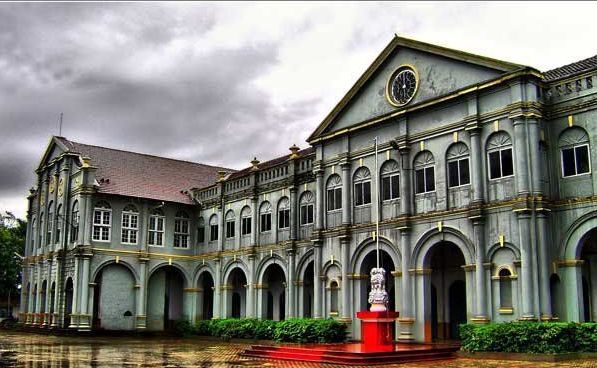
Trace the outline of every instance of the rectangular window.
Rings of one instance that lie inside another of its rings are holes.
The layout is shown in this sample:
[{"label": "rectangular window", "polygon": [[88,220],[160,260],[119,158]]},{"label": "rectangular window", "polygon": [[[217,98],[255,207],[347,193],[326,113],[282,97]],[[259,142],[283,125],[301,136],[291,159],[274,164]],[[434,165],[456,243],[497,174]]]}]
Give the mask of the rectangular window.
[{"label": "rectangular window", "polygon": [[138,216],[136,213],[126,212],[122,212],[122,221],[121,225],[122,229],[121,242],[124,244],[137,244],[138,226]]},{"label": "rectangular window", "polygon": [[55,242],[58,243],[60,242],[61,233],[62,229],[62,220],[60,214],[58,214],[58,216],[56,220],[56,233]]},{"label": "rectangular window", "polygon": [[588,145],[583,145],[570,148],[562,149],[562,156],[563,176],[571,176],[583,174],[590,172],[589,155]]},{"label": "rectangular window", "polygon": [[313,204],[302,204],[300,208],[300,224],[303,225],[312,224],[314,219],[314,208]]},{"label": "rectangular window", "polygon": [[341,187],[337,187],[339,188],[329,189],[327,191],[327,209],[328,211],[337,210],[342,208],[342,191]]},{"label": "rectangular window", "polygon": [[381,182],[382,188],[382,200],[390,200],[399,198],[399,177],[398,173],[393,175],[383,177]]},{"label": "rectangular window", "polygon": [[468,184],[470,184],[469,162],[469,158],[460,159],[448,162],[448,177],[449,187],[456,187]]},{"label": "rectangular window", "polygon": [[219,237],[219,231],[218,226],[217,224],[214,224],[210,225],[210,241],[217,241]]},{"label": "rectangular window", "polygon": [[290,209],[283,209],[278,212],[278,228],[281,229],[285,229],[290,227]]},{"label": "rectangular window", "polygon": [[266,232],[271,230],[271,213],[265,213],[260,215],[260,231],[262,232]]},{"label": "rectangular window", "polygon": [[174,242],[173,246],[176,248],[188,248],[189,242],[189,220],[185,219],[175,219],[174,238]]},{"label": "rectangular window", "polygon": [[246,235],[251,234],[252,229],[252,218],[250,217],[243,217],[241,221],[241,233],[242,235]]},{"label": "rectangular window", "polygon": [[415,170],[415,184],[416,194],[424,193],[427,192],[431,192],[435,190],[434,167],[430,166],[431,167],[427,167]]},{"label": "rectangular window", "polygon": [[355,205],[357,206],[369,204],[371,203],[371,184],[370,180],[365,182],[355,184]]},{"label": "rectangular window", "polygon": [[513,174],[513,170],[512,149],[510,148],[495,151],[488,153],[489,163],[489,169],[490,179],[495,179],[514,175]]},{"label": "rectangular window", "polygon": [[148,238],[148,244],[152,246],[164,246],[164,217],[160,216],[153,215],[149,217]]},{"label": "rectangular window", "polygon": [[234,238],[235,236],[235,221],[233,220],[229,220],[227,221],[226,222],[226,238]]},{"label": "rectangular window", "polygon": [[203,226],[199,226],[197,230],[197,242],[199,243],[203,243],[205,239],[205,227]]},{"label": "rectangular window", "polygon": [[94,213],[93,230],[93,235],[92,239],[95,241],[103,241],[105,242],[110,241],[111,217],[111,210],[99,209],[95,209]]}]

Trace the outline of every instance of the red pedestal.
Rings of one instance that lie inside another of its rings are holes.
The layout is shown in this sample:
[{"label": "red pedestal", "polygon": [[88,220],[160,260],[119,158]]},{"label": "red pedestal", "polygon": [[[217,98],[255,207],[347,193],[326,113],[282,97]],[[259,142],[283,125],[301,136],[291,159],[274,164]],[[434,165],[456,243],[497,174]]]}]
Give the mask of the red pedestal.
[{"label": "red pedestal", "polygon": [[391,345],[394,343],[394,331],[395,321],[399,314],[398,312],[387,311],[381,312],[361,311],[363,312],[357,312],[357,316],[361,321],[361,339],[363,344],[368,348]]}]

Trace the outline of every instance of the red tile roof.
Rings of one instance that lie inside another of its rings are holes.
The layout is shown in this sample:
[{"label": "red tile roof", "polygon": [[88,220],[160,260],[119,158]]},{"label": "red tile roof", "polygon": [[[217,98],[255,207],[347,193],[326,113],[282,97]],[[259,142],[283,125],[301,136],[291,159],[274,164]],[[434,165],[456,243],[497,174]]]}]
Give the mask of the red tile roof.
[{"label": "red tile roof", "polygon": [[543,73],[545,80],[550,82],[553,81],[569,77],[593,70],[597,69],[597,55],[596,55],[589,58],[582,60],[563,66],[547,71]]},{"label": "red tile roof", "polygon": [[[286,154],[288,155],[278,157],[268,161],[262,162],[257,165],[259,170],[270,168],[281,164],[288,160],[291,154]],[[243,169],[242,169],[231,174],[227,179],[234,179],[242,177],[246,175],[252,171],[252,167],[248,167]],[[311,154],[316,150],[312,147],[308,147],[297,152],[298,157],[301,158]]]},{"label": "red tile roof", "polygon": [[213,184],[218,178],[218,171],[234,172],[235,170],[185,161],[126,151],[78,143],[61,137],[57,137],[70,151],[91,158],[91,166],[97,167],[96,178],[100,185],[98,192],[112,194],[188,204],[194,204],[188,195],[181,192],[196,187],[205,187]]}]

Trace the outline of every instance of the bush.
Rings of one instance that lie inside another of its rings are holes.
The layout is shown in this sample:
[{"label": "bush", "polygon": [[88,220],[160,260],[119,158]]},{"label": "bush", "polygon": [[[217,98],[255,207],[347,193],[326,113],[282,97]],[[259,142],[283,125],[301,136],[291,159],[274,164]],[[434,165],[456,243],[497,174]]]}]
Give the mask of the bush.
[{"label": "bush", "polygon": [[176,332],[181,336],[198,335],[220,337],[227,340],[233,338],[271,340],[306,343],[307,342],[342,342],[346,337],[346,325],[331,319],[324,320],[306,319],[291,319],[283,321],[249,319],[222,319],[198,321],[194,326],[184,320],[176,323]]},{"label": "bush", "polygon": [[529,322],[510,322],[506,323],[483,325],[477,325],[469,324],[460,326],[460,332],[462,340],[461,350],[471,352],[505,352],[547,354],[571,352],[597,352],[597,323],[567,323],[549,322],[545,323]]}]

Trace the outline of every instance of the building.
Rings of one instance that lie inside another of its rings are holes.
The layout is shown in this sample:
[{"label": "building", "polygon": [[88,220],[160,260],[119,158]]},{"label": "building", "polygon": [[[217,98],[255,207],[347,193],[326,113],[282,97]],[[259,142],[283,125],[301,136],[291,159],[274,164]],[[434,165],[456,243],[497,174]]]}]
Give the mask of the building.
[{"label": "building", "polygon": [[[353,338],[361,332],[355,313],[367,307],[368,273],[375,264],[375,238],[379,235],[382,266],[387,270],[391,309],[401,312],[397,324],[398,339],[424,341],[457,337],[457,324],[464,322],[482,323],[519,320],[553,320],[580,321],[597,320],[597,181],[591,177],[597,162],[591,147],[597,137],[597,56],[546,72],[527,67],[395,36],[309,138],[310,148],[291,147],[289,153],[267,162],[251,161],[251,167],[238,171],[76,143],[53,136],[37,170],[38,180],[29,197],[29,226],[20,318],[28,325],[77,329],[160,330],[171,327],[174,320],[234,317],[283,318],[293,317],[336,318],[349,324]],[[374,138],[379,142],[378,167],[375,171]],[[375,234],[375,213],[380,213],[380,234]]]}]

